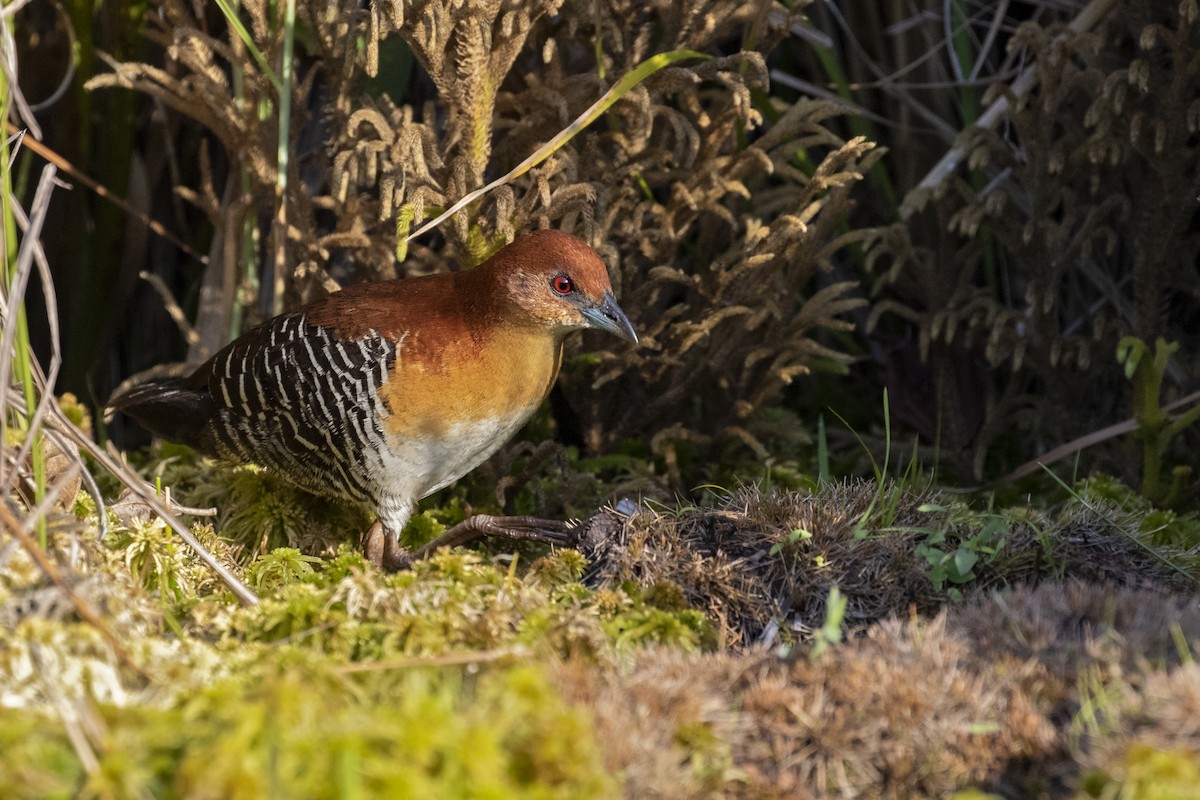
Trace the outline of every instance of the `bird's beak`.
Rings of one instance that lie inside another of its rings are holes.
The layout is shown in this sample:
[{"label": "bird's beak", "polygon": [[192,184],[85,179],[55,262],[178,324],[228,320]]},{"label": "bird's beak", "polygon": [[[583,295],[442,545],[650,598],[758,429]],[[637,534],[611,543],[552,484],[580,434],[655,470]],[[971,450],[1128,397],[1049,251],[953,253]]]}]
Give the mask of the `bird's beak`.
[{"label": "bird's beak", "polygon": [[590,327],[607,331],[631,342],[637,344],[638,338],[629,320],[610,292],[606,292],[603,301],[599,304],[581,309],[584,316],[588,319]]}]

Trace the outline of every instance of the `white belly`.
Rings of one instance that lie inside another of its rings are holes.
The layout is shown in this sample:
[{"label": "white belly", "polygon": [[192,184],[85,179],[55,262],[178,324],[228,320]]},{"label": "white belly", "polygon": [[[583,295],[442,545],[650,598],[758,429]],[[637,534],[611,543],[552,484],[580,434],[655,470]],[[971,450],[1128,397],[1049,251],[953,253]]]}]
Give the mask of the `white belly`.
[{"label": "white belly", "polygon": [[524,425],[530,415],[523,415],[504,420],[484,420],[458,423],[441,434],[424,437],[404,437],[402,441],[391,440],[373,460],[371,480],[377,492],[380,515],[386,525],[390,516],[402,526],[411,512],[413,498],[422,498],[448,485],[469,472],[489,457]]}]

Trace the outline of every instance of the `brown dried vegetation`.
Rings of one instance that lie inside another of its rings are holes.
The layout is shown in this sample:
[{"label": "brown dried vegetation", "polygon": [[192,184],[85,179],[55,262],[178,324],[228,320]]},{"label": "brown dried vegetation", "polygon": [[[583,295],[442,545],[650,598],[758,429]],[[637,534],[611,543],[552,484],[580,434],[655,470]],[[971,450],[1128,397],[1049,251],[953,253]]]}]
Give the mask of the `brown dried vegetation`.
[{"label": "brown dried vegetation", "polygon": [[[677,594],[710,617],[721,643],[737,648],[786,641],[806,641],[825,619],[827,594],[835,586],[847,598],[845,625],[855,631],[893,615],[934,614],[946,600],[946,592],[934,586],[922,548],[934,531],[944,535],[948,551],[977,536],[989,521],[986,515],[969,514],[942,495],[887,486],[884,493],[895,496],[894,505],[886,514],[875,506],[880,496],[874,483],[852,480],[813,492],[763,492],[750,488],[739,491],[716,508],[655,511],[643,508],[630,517],[606,509],[588,521],[580,548],[591,564],[585,579],[594,586],[636,585],[667,597]],[[995,550],[975,566],[970,587],[975,590],[1052,580],[1080,580],[1098,584],[1193,591],[1194,583],[1130,535],[1130,518],[1117,510],[1070,506],[1056,517],[995,515],[996,536],[973,546]]]},{"label": "brown dried vegetation", "polygon": [[[934,400],[941,416],[911,417],[925,432],[978,477],[996,442],[1016,429],[1051,446],[1128,416],[1127,389],[1113,356],[1120,336],[1134,335],[1151,344],[1158,336],[1184,345],[1169,382],[1186,391],[1197,379],[1195,305],[1200,279],[1195,267],[1200,248],[1195,221],[1196,198],[1200,193],[1200,57],[1200,11],[1193,0],[1176,3],[1116,3],[1093,31],[1069,34],[1061,25],[1024,24],[1015,32],[1009,48],[1025,55],[1037,78],[1032,90],[1015,96],[1002,85],[989,94],[1005,92],[1012,106],[999,132],[970,126],[959,139],[969,153],[966,165],[933,189],[918,188],[905,197],[904,208],[912,216],[884,231],[873,249],[887,288],[872,312],[876,319],[893,313],[910,323],[928,368],[894,376],[914,395],[907,402],[915,410],[924,398]],[[911,377],[937,386],[934,397]]]},{"label": "brown dried vegetation", "polygon": [[[0,728],[18,747],[28,726],[61,748],[13,764],[81,776],[91,746],[116,774],[140,781],[154,763],[169,781],[194,729],[176,720],[238,720],[247,706],[307,713],[305,753],[332,753],[323,709],[380,724],[378,697],[413,703],[375,733],[385,743],[428,718],[420,676],[434,673],[463,688],[495,677],[518,702],[485,723],[531,784],[605,761],[597,795],[617,776],[628,797],[939,797],[974,785],[1007,797],[1063,796],[1088,768],[1110,769],[1139,745],[1199,753],[1200,673],[1190,659],[1200,632],[1194,584],[1142,543],[1129,513],[1072,502],[1060,511],[975,512],[939,493],[847,481],[802,494],[740,490],[715,507],[603,512],[589,521],[579,554],[560,551],[522,570],[461,553],[442,554],[401,575],[381,576],[345,550],[319,566],[296,550],[263,553],[238,573],[264,595],[257,607],[237,609],[208,569],[154,519],[123,520],[106,542],[91,524],[54,513],[46,551],[69,577],[53,587],[25,549],[0,553],[0,669],[12,679],[8,700],[30,714]],[[843,108],[831,102],[762,100],[767,57],[795,18],[770,2],[536,0],[298,3],[301,41],[284,230],[259,223],[275,202],[276,99],[270,81],[204,4],[162,0],[153,26],[170,65],[123,64],[91,85],[134,88],[192,119],[207,133],[196,186],[178,192],[206,214],[216,233],[200,299],[200,349],[220,344],[231,328],[237,293],[261,281],[264,308],[303,301],[348,281],[445,269],[447,253],[469,267],[519,231],[548,224],[575,231],[600,247],[646,345],[636,353],[588,354],[567,363],[559,420],[596,451],[642,435],[678,485],[692,456],[732,445],[766,459],[761,421],[787,383],[820,362],[848,363],[823,337],[863,305],[849,282],[832,279],[834,256],[866,234],[847,225],[851,188],[881,154],[867,140],[831,133]],[[1034,56],[1040,89],[1013,97],[1011,128],[968,134],[974,175],[952,177],[937,193],[909,195],[910,221],[880,234],[871,256],[888,267],[876,319],[905,319],[936,376],[945,452],[966,452],[976,471],[1013,420],[1060,441],[1076,421],[1115,416],[1116,380],[1105,354],[1122,333],[1195,342],[1195,310],[1172,301],[1195,293],[1199,36],[1196,3],[1124,4],[1093,33],[1060,38],[1030,23],[1013,40]],[[476,204],[397,264],[399,240],[420,221],[517,163],[648,55],[688,47],[714,58],[658,73],[545,163]],[[278,510],[260,507],[259,548],[300,527],[293,544],[320,550],[337,533],[284,500]],[[221,728],[212,736],[229,762],[262,779],[261,752],[282,752],[271,725],[250,748]],[[931,559],[933,540],[980,556],[952,604]],[[238,262],[244,221],[261,227],[258,249],[285,248],[288,276]],[[805,645],[828,620],[831,588],[846,597],[846,643],[811,657]],[[282,42],[271,3],[243,3],[255,40],[274,64]],[[173,745],[119,738],[144,727],[126,713],[138,704],[161,715]],[[390,59],[412,58],[408,83],[381,90],[370,82]],[[172,702],[231,684],[254,690],[191,707]],[[349,736],[347,754],[382,772],[381,751]],[[430,780],[462,754],[464,734],[428,762]],[[469,690],[443,710],[446,724],[479,709]],[[240,554],[208,528],[198,537],[230,564]],[[314,666],[301,680],[272,678],[275,662]],[[353,672],[380,693],[342,694]],[[1002,367],[982,390],[983,365]],[[62,711],[69,698],[87,724]],[[280,691],[278,707],[254,699]],[[530,710],[552,711],[529,728]]]},{"label": "brown dried vegetation", "polygon": [[[1172,599],[1153,592],[1070,583],[983,597],[975,604],[947,609],[934,619],[889,620],[871,626],[864,636],[816,659],[782,659],[762,653],[689,655],[653,650],[640,653],[628,669],[600,674],[569,661],[554,676],[567,697],[597,709],[598,740],[613,743],[605,752],[609,769],[626,775],[626,796],[821,798],[934,798],[971,785],[1012,798],[1062,796],[1087,766],[1108,764],[1135,739],[1169,747],[1196,747],[1193,700],[1200,685],[1200,673],[1191,665],[1180,666],[1174,636],[1194,642],[1200,635],[1200,610],[1194,600]],[[1080,707],[1080,671],[1090,671],[1113,697],[1107,726],[1079,739],[1069,722]]]},{"label": "brown dried vegetation", "polygon": [[[286,303],[295,303],[354,279],[393,277],[398,240],[417,223],[525,158],[602,94],[608,82],[659,51],[686,48],[716,56],[693,66],[667,68],[631,92],[596,124],[527,175],[498,189],[444,227],[442,252],[414,243],[399,269],[406,274],[444,269],[449,254],[468,267],[522,230],[549,225],[572,230],[601,247],[619,294],[644,343],[636,352],[598,355],[568,368],[561,384],[571,408],[569,422],[591,449],[607,449],[631,436],[652,437],[653,448],[667,454],[680,438],[704,446],[735,440],[762,452],[745,423],[815,360],[846,361],[846,356],[818,342],[818,331],[848,329],[843,314],[863,304],[851,282],[821,282],[834,254],[865,233],[838,229],[850,206],[849,191],[881,153],[864,139],[840,140],[823,123],[845,110],[824,100],[771,108],[778,118],[768,125],[751,91],[767,88],[764,57],[786,33],[793,18],[771,2],[550,2],[298,4],[299,24],[312,32],[294,91],[293,158],[289,166]],[[173,70],[126,63],[90,85],[131,88],[150,94],[210,130],[229,158],[228,176],[214,175],[205,158],[202,185],[182,193],[203,208],[223,241],[234,241],[247,209],[271,207],[274,190],[275,117],[258,112],[271,98],[271,85],[236,40],[230,45],[182,0],[164,0],[156,39],[166,46]],[[416,77],[407,85],[367,93],[364,83],[377,69],[381,52],[411,53]],[[232,300],[234,283],[233,249],[214,246],[205,292]],[[246,3],[256,41],[273,60],[281,43],[263,2]],[[197,327],[217,334],[227,329],[232,302],[204,304]],[[233,190],[240,169],[251,189],[244,197]],[[239,96],[228,74],[234,66],[243,77]],[[798,167],[803,154],[817,166],[808,173]]]}]

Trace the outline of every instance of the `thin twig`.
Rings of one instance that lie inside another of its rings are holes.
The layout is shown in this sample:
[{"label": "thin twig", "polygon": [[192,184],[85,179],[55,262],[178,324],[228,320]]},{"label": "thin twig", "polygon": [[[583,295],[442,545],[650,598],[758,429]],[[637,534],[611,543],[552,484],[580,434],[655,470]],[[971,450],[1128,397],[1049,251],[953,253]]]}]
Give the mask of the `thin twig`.
[{"label": "thin twig", "polygon": [[[25,146],[101,197],[136,219],[152,231],[201,264],[207,264],[207,258],[194,250],[157,221],[144,212],[135,208],[123,198],[114,194],[110,190],[75,167],[67,160],[43,144],[34,136],[27,135],[23,142]],[[9,122],[6,129],[15,134],[21,132],[18,127]]]},{"label": "thin twig", "polygon": [[[94,478],[87,469],[81,469],[80,474],[82,482],[95,505],[97,517],[99,538],[103,541],[107,537],[108,531],[107,509],[101,492]],[[44,432],[66,453],[66,449],[62,447],[60,435],[57,431],[48,430]]]},{"label": "thin twig", "polygon": [[16,46],[12,33],[12,29],[7,19],[0,19],[0,69],[3,73],[11,109],[15,110],[16,115],[36,136],[40,137],[41,130],[34,115],[21,91],[17,71]]},{"label": "thin twig", "polygon": [[[28,104],[32,113],[38,113],[49,108],[58,102],[72,86],[75,78],[78,58],[77,52],[77,40],[74,26],[62,3],[54,3],[55,11],[63,25],[68,36],[67,51],[70,54],[66,71],[58,86],[44,99]],[[18,0],[4,8],[3,15],[7,15],[24,4],[25,0]]]},{"label": "thin twig", "polygon": [[[88,452],[107,469],[120,479],[179,535],[218,576],[243,604],[255,605],[259,598],[203,547],[190,531],[133,471],[112,459],[64,414],[53,397],[53,382],[61,362],[58,335],[58,322],[52,284],[43,252],[37,242],[49,203],[49,193],[55,184],[56,168],[52,163],[44,169],[27,224],[17,265],[17,273],[8,294],[3,335],[0,345],[0,407],[5,408],[11,402],[8,391],[17,307],[23,298],[33,263],[38,265],[47,302],[47,313],[52,333],[53,356],[49,375],[43,375],[36,360],[33,365],[40,397],[29,431],[15,460],[12,474],[15,475],[34,439],[33,433],[42,425],[43,417],[48,417],[51,424],[79,448]],[[6,474],[6,464],[0,461],[0,486],[7,486],[12,476]],[[105,513],[101,504],[97,513]]]},{"label": "thin twig", "polygon": [[89,454],[106,470],[115,476],[160,517],[198,556],[222,581],[244,605],[253,606],[259,602],[258,596],[210,553],[195,537],[184,523],[157,497],[154,490],[127,466],[110,457],[106,452],[56,408],[51,421],[60,430],[78,447]]},{"label": "thin twig", "polygon": [[[19,326],[16,321],[34,263],[44,263],[44,253],[42,259],[35,259],[34,253],[40,251],[39,236],[49,208],[49,198],[55,184],[56,168],[48,164],[43,170],[35,195],[30,216],[26,223],[12,283],[7,289],[3,333],[0,337],[0,393],[0,409],[6,408],[10,383],[13,350]],[[15,459],[16,464],[22,463],[34,443],[35,422],[41,420],[39,415],[31,421],[27,434]],[[0,462],[0,487],[8,487],[13,476],[5,473],[4,465]],[[14,214],[18,211],[14,197],[10,204]],[[4,428],[7,420],[0,420],[0,431]],[[51,366],[56,374],[59,361]],[[48,270],[42,277],[48,283]],[[39,403],[39,408],[44,414],[43,406]]]},{"label": "thin twig", "polygon": [[37,525],[39,520],[47,516],[58,500],[63,491],[75,478],[77,473],[81,471],[83,465],[77,461],[71,463],[70,467],[61,474],[58,479],[46,492],[40,503],[32,509],[26,518],[25,529],[29,533]]},{"label": "thin twig", "polygon": [[[1140,424],[1136,418],[1130,418],[1084,435],[1061,445],[1027,462],[1000,478],[982,486],[968,487],[951,491],[974,492],[1003,485],[1020,479],[1061,460],[1102,442],[1137,430]],[[1189,394],[1163,407],[1163,411],[1171,411],[1200,402],[1200,390]]]},{"label": "thin twig", "polygon": [[1010,0],[1002,0],[994,9],[991,23],[986,36],[979,50],[975,63],[969,76],[969,80],[978,79],[981,68],[985,64],[1006,16]]},{"label": "thin twig", "polygon": [[138,276],[151,285],[160,296],[164,303],[165,309],[180,330],[189,346],[196,344],[200,341],[200,336],[188,320],[186,315],[161,277],[146,271],[141,271]]}]

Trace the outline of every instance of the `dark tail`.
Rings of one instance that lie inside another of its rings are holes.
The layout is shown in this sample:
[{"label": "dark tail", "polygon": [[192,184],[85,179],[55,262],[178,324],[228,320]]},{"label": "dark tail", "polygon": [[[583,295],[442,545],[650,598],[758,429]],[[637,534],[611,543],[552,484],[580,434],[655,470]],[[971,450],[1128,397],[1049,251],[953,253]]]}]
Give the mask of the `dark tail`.
[{"label": "dark tail", "polygon": [[201,450],[205,449],[202,444],[203,432],[215,411],[213,399],[206,386],[198,389],[185,377],[152,377],[146,380],[120,386],[109,400],[108,409],[127,414],[156,436]]}]

